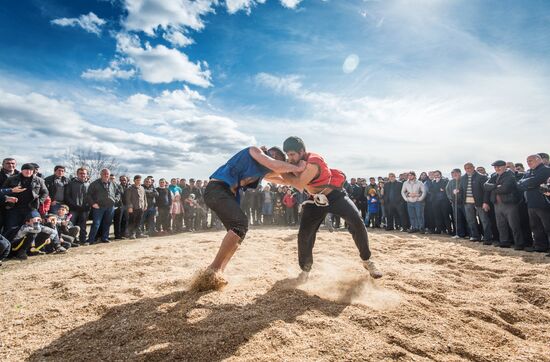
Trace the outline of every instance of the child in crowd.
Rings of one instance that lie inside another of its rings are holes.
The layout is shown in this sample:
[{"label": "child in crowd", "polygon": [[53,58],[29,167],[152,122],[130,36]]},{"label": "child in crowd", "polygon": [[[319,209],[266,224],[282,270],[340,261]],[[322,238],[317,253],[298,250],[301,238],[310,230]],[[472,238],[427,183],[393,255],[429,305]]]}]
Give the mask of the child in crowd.
[{"label": "child in crowd", "polygon": [[69,207],[66,205],[61,205],[58,209],[56,214],[57,218],[57,222],[56,226],[58,233],[59,237],[64,241],[69,243],[71,247],[78,247],[80,244],[77,242],[80,231],[80,226],[74,226],[71,221],[72,216],[69,212]]},{"label": "child in crowd", "polygon": [[57,230],[58,220],[56,214],[47,214],[43,221],[43,226],[54,230],[56,234],[52,234],[43,231],[38,234],[35,240],[35,244],[40,245],[49,238],[50,242],[46,244],[44,248],[46,253],[62,252],[60,248],[67,250],[72,246],[71,242],[65,240],[61,238]]},{"label": "child in crowd", "polygon": [[[367,202],[368,207],[367,214],[365,218],[365,225],[368,227],[376,227],[378,224],[378,216],[380,204],[379,202],[379,198],[375,189],[370,189],[368,193]],[[372,224],[372,226],[369,225]]]},{"label": "child in crowd", "polygon": [[[11,240],[11,251],[17,259],[25,260],[29,254],[42,254],[41,249],[50,244],[52,240],[57,241],[54,245],[53,249],[55,252],[62,253],[67,251],[58,243],[57,231],[41,224],[41,217],[38,211],[32,210],[27,217],[25,222],[13,237]],[[41,235],[40,239],[37,235]]]},{"label": "child in crowd", "polygon": [[176,232],[180,232],[182,228],[183,220],[183,215],[184,211],[183,206],[181,200],[181,193],[177,190],[173,190],[175,191],[171,191],[171,197],[172,201],[170,209],[170,213],[172,222],[172,230]]}]

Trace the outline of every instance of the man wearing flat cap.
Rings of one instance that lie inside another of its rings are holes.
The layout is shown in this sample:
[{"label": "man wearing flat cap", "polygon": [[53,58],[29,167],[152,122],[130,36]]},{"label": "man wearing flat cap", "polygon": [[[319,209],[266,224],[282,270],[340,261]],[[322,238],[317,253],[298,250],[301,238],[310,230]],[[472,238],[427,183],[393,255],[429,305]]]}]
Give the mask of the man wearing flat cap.
[{"label": "man wearing flat cap", "polygon": [[4,228],[4,235],[8,237],[9,234],[17,231],[25,222],[25,217],[32,211],[38,209],[40,204],[44,202],[48,196],[48,192],[43,179],[35,175],[35,169],[34,165],[30,163],[22,164],[21,172],[8,178],[3,185],[4,188],[12,188],[19,186],[26,190],[17,195],[17,203],[6,203],[6,216]]},{"label": "man wearing flat cap", "polygon": [[545,185],[550,177],[550,168],[544,165],[540,154],[534,154],[527,157],[527,162],[529,169],[518,183],[519,190],[524,192],[527,203],[530,226],[533,233],[533,248],[526,248],[526,251],[546,252],[549,248],[550,240],[550,204],[544,194],[540,189],[541,185]]},{"label": "man wearing flat cap", "polygon": [[[524,239],[521,228],[518,207],[520,197],[515,176],[513,172],[507,169],[505,160],[498,160],[492,163],[495,172],[485,184],[483,188],[490,193],[490,199],[493,203],[495,207],[495,213],[500,242],[499,247],[508,248],[513,245],[515,250],[522,250],[525,246]],[[509,227],[512,231],[513,239],[509,232]]]}]

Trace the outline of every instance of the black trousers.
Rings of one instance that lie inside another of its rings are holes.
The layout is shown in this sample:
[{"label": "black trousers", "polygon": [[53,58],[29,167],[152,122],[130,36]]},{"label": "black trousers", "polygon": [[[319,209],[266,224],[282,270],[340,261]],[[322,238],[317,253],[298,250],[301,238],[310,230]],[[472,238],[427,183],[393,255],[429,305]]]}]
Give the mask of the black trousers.
[{"label": "black trousers", "polygon": [[157,224],[156,227],[158,231],[168,232],[171,231],[171,225],[170,208],[169,206],[165,207],[160,207],[159,205],[158,210]]},{"label": "black trousers", "polygon": [[444,200],[437,200],[432,202],[433,213],[435,221],[435,227],[438,232],[447,233],[451,233],[451,221],[450,217],[451,209],[449,201],[446,199]]},{"label": "black trousers", "polygon": [[207,205],[219,218],[227,230],[231,230],[243,240],[248,230],[248,220],[245,214],[240,207],[235,196],[231,191],[228,185],[223,182],[215,181],[210,181],[205,190],[204,199]]},{"label": "black trousers", "polygon": [[72,217],[71,222],[72,220],[73,225],[78,226],[79,226],[80,230],[78,240],[81,243],[85,243],[87,239],[86,225],[89,215],[89,211],[71,211]]},{"label": "black trousers", "polygon": [[129,213],[129,220],[128,225],[129,235],[132,236],[138,236],[142,234],[142,228],[141,223],[143,216],[144,210],[142,209],[132,209],[133,213]]},{"label": "black trousers", "polygon": [[386,204],[385,206],[386,210],[387,228],[390,229],[396,228],[397,229],[402,226],[407,227],[405,222],[406,218],[403,207],[402,203],[394,203],[392,204]]},{"label": "black trousers", "polygon": [[545,251],[549,249],[550,235],[550,209],[534,208],[529,208],[528,210],[531,229],[533,233],[533,247],[537,250]]},{"label": "black trousers", "polygon": [[[514,245],[517,247],[521,247],[525,246],[523,235],[521,228],[517,204],[502,204],[495,204],[495,213],[497,226],[499,234],[499,240],[502,245]],[[513,238],[510,237],[509,227],[511,229]]]},{"label": "black trousers", "polygon": [[323,207],[317,206],[313,204],[304,204],[303,211],[298,236],[298,255],[300,268],[305,271],[310,271],[313,263],[313,255],[312,253],[316,238],[316,234],[327,213],[331,213],[342,217],[348,225],[348,229],[359,251],[362,260],[368,260],[371,255],[368,242],[368,234],[359,210],[344,192],[336,190],[328,194],[329,206]]},{"label": "black trousers", "polygon": [[125,236],[127,236],[128,232],[128,228],[129,216],[126,206],[120,206],[115,209],[114,216],[114,222],[113,220],[115,238],[119,238]]}]

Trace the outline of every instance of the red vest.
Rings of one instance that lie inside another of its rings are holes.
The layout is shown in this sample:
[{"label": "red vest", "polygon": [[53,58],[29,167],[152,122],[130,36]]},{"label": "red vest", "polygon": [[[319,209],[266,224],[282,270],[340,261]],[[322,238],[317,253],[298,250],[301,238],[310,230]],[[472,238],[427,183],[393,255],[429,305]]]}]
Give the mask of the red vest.
[{"label": "red vest", "polygon": [[324,160],[320,155],[311,152],[306,155],[305,161],[312,164],[318,165],[320,172],[318,176],[311,181],[308,185],[313,187],[338,189],[342,188],[346,178],[345,174],[342,171],[334,169],[330,169]]}]

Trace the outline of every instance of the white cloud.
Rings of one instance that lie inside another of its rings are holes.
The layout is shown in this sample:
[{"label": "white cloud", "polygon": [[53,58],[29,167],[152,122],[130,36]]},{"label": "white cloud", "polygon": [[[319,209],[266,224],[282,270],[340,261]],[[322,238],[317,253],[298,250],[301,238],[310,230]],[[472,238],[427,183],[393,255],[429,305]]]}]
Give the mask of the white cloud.
[{"label": "white cloud", "polygon": [[[238,123],[230,118],[214,114],[202,105],[204,98],[197,92],[185,87],[172,91],[165,91],[155,97],[139,93],[122,100],[113,95],[93,96],[85,94],[71,100],[59,100],[54,95],[46,96],[38,92],[10,91],[0,88],[0,125],[5,135],[9,135],[11,144],[28,144],[32,141],[32,147],[27,147],[23,155],[15,153],[13,147],[0,147],[3,153],[19,157],[19,162],[36,161],[47,170],[57,162],[63,162],[59,157],[69,149],[81,148],[97,150],[107,155],[116,157],[132,172],[146,172],[168,177],[185,174],[197,177],[206,177],[230,154],[255,142],[254,138],[239,131]],[[205,160],[215,162],[206,164]],[[79,92],[71,91],[74,96]]]},{"label": "white cloud", "polygon": [[277,140],[293,134],[304,137],[310,150],[322,153],[334,163],[330,166],[342,168],[350,175],[366,176],[408,169],[425,170],[439,168],[447,172],[469,160],[486,166],[496,159],[519,161],[529,154],[548,147],[544,132],[529,133],[529,142],[525,143],[524,127],[539,129],[543,127],[545,115],[550,112],[549,89],[545,77],[525,64],[503,56],[501,60],[507,71],[481,74],[475,71],[460,73],[455,80],[427,78],[413,86],[404,79],[401,86],[402,91],[384,96],[345,95],[308,90],[295,75],[279,77],[264,73],[256,77],[258,84],[272,89],[278,94],[288,96],[304,105],[306,115],[289,120],[276,118],[262,121],[256,117],[246,125],[262,141]]},{"label": "white cloud", "polygon": [[275,90],[276,91],[282,93],[286,93],[296,95],[301,91],[302,85],[299,80],[300,78],[295,75],[291,75],[283,77],[279,77],[271,74],[265,73],[260,73],[256,75],[256,81],[260,84]]},{"label": "white cloud", "polygon": [[168,48],[163,45],[152,46],[147,44],[142,48],[137,37],[126,34],[117,34],[117,50],[132,60],[135,65],[139,70],[141,78],[146,81],[152,83],[170,83],[176,81],[182,81],[202,87],[207,87],[211,86],[210,80],[211,76],[206,63],[202,62],[193,63],[188,59],[187,55],[175,49]]},{"label": "white cloud", "polygon": [[85,79],[91,79],[101,81],[108,81],[113,80],[118,78],[121,79],[128,79],[132,78],[135,74],[135,69],[123,70],[116,68],[108,67],[103,69],[88,69],[82,73],[81,77]]},{"label": "white cloud", "polygon": [[185,35],[181,30],[173,29],[175,28],[171,28],[163,34],[163,38],[169,42],[175,47],[185,47],[189,45],[193,44],[194,41],[190,38]]},{"label": "white cloud", "polygon": [[235,13],[239,11],[243,10],[249,14],[251,13],[251,8],[257,4],[261,4],[265,3],[265,0],[225,0],[226,7],[228,12],[231,14]]},{"label": "white cloud", "polygon": [[196,30],[202,29],[205,25],[200,17],[213,11],[213,6],[217,4],[217,0],[172,0],[168,1],[162,0],[125,0],[125,5],[128,15],[124,21],[124,25],[127,30],[134,31],[142,31],[153,36],[158,28],[166,30],[170,27],[183,28],[190,28]]},{"label": "white cloud", "polygon": [[281,4],[285,7],[293,9],[297,7],[301,2],[303,0],[280,0]]},{"label": "white cloud", "polygon": [[99,17],[91,11],[88,15],[82,15],[77,18],[60,18],[52,20],[51,23],[56,25],[63,26],[79,26],[88,32],[98,35],[101,33],[101,26],[107,22]]}]

